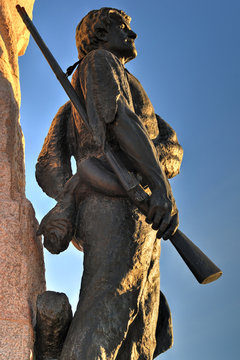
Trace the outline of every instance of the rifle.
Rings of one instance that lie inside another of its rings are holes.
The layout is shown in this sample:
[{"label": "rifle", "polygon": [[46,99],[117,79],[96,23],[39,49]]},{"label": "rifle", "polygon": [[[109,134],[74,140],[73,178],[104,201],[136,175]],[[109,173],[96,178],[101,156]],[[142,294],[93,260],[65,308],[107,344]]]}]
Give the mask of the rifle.
[{"label": "rifle", "polygon": [[[215,281],[222,275],[222,271],[184,234],[179,229],[169,239],[200,284],[206,284]],[[68,79],[42,39],[36,28],[24,8],[18,5],[16,7],[22,19],[53,71],[59,81],[76,109],[90,132],[91,130],[87,118],[87,114],[82,106],[78,96]],[[148,212],[148,203],[149,197],[140,184],[136,177],[126,169],[114,153],[108,143],[105,144],[104,154],[111,167],[131,200],[145,216]]]}]

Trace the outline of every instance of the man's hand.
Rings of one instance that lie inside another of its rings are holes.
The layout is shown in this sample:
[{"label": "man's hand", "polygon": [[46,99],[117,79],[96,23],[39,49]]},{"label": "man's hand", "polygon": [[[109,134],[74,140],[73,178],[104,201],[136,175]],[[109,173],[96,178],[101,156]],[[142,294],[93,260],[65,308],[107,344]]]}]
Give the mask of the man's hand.
[{"label": "man's hand", "polygon": [[162,237],[166,240],[175,233],[178,227],[179,223],[179,217],[178,212],[174,198],[171,191],[170,185],[169,184],[168,196],[165,195],[163,189],[157,188],[153,190],[149,202],[149,211],[146,220],[150,225],[152,222],[152,227],[154,230],[158,230],[157,235],[157,239]]}]

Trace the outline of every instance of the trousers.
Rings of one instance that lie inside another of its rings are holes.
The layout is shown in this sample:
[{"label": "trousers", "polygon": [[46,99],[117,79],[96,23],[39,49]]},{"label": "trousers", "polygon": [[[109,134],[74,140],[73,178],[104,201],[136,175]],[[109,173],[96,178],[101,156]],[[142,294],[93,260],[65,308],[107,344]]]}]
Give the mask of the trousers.
[{"label": "trousers", "polygon": [[113,198],[100,194],[90,194],[81,204],[78,213],[76,238],[82,242],[84,250],[84,269],[82,278],[79,302],[62,351],[60,360],[152,360],[156,344],[156,331],[159,308],[160,282],[159,262],[160,254],[160,240],[156,238],[155,233],[145,221],[145,217],[125,198]]}]

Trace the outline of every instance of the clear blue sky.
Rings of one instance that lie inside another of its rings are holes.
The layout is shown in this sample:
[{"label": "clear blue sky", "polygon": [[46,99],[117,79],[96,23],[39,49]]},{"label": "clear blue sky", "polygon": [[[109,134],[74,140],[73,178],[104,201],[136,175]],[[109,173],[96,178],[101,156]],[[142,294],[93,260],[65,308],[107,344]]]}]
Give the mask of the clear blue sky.
[{"label": "clear blue sky", "polygon": [[[169,242],[164,242],[162,246],[161,265],[161,286],[168,299],[172,311],[175,340],[174,347],[159,358],[169,360],[234,360],[239,358],[238,338],[240,317],[240,297],[238,267],[240,253],[239,236],[240,169],[239,165],[240,75],[240,48],[239,44],[240,26],[240,0],[149,0],[93,1],[61,0],[57,1],[36,1],[34,11],[34,22],[45,41],[64,70],[77,60],[74,37],[76,24],[89,11],[107,5],[125,10],[132,18],[132,28],[139,34],[136,43],[139,56],[126,67],[140,80],[147,92],[157,112],[173,126],[185,151],[180,175],[171,182],[180,213],[181,229],[222,268],[224,276],[216,282],[208,285],[199,285],[175,251]],[[34,174],[36,161],[54,114],[67,98],[32,39],[26,53],[20,60],[20,74],[22,94],[21,119],[26,145],[26,192],[34,207],[39,221],[54,204],[41,190],[36,183]],[[71,246],[65,253],[57,256],[45,253],[47,285],[48,289],[67,293],[74,308],[77,301],[82,269],[82,255]]]}]

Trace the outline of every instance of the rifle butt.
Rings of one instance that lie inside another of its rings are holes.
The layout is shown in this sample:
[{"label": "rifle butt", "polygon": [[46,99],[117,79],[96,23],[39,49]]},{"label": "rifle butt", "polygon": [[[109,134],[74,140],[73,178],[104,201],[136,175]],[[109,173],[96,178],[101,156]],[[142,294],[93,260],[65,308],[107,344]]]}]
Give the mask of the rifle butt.
[{"label": "rifle butt", "polygon": [[201,284],[207,284],[212,282],[218,279],[222,275],[222,271],[197,247],[189,238],[178,229],[174,235],[169,239],[178,252],[197,280]]},{"label": "rifle butt", "polygon": [[[178,229],[174,235],[169,239],[172,244],[175,248],[197,280],[201,284],[207,284],[212,282],[218,279],[222,275],[222,271],[196,246],[187,236]],[[134,190],[128,191],[129,198],[132,198],[135,203],[143,214],[147,215],[148,209],[148,199],[149,197],[139,185]],[[136,201],[136,190],[140,195],[137,196],[140,198],[146,197],[144,201]]]}]

